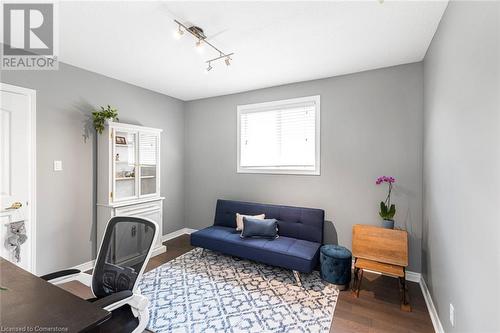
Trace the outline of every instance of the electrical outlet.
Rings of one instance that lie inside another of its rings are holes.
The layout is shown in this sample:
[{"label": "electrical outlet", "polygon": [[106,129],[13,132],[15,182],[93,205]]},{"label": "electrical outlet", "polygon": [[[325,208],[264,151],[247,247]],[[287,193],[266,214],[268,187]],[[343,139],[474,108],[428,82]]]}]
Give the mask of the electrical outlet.
[{"label": "electrical outlet", "polygon": [[450,303],[450,306],[449,313],[451,326],[454,327],[455,323],[454,317],[455,318],[454,312],[454,308],[453,304]]},{"label": "electrical outlet", "polygon": [[62,161],[58,160],[54,160],[53,167],[54,171],[62,171]]}]

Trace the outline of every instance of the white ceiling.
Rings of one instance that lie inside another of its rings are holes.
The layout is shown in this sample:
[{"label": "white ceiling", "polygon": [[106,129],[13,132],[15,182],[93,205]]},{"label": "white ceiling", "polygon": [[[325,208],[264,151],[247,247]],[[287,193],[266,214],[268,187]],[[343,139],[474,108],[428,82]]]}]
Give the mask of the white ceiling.
[{"label": "white ceiling", "polygon": [[[108,2],[88,1],[60,3],[60,60],[64,62],[184,100],[190,100],[315,79],[414,62],[422,60],[447,5],[447,1],[384,1],[371,1],[308,2],[143,2],[112,1]],[[179,40],[173,39],[173,31],[177,28],[173,18],[202,27],[213,43],[225,52],[235,52],[233,64],[227,68],[223,61],[216,63],[212,71],[205,73],[205,60],[219,55],[208,48],[202,55],[194,49],[195,38],[186,34]]]}]

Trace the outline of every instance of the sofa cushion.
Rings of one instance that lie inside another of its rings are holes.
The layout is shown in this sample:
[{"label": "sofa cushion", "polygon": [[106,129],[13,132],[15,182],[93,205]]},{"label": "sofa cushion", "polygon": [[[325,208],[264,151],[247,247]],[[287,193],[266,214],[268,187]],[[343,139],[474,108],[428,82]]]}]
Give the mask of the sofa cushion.
[{"label": "sofa cushion", "polygon": [[246,217],[252,217],[258,219],[265,219],[265,214],[253,215],[244,215],[237,213],[236,214],[236,230],[238,231],[242,231],[243,229],[243,218]]},{"label": "sofa cushion", "polygon": [[234,228],[219,226],[211,226],[191,234],[191,245],[235,256],[257,261],[276,266],[308,273],[314,269],[318,261],[320,243],[282,236],[273,240],[255,238],[241,239],[239,234]]},{"label": "sofa cushion", "polygon": [[278,237],[277,220],[275,219],[256,219],[249,217],[244,217],[243,220],[244,227],[241,233],[241,238],[247,238],[254,237],[261,238],[274,239]]}]

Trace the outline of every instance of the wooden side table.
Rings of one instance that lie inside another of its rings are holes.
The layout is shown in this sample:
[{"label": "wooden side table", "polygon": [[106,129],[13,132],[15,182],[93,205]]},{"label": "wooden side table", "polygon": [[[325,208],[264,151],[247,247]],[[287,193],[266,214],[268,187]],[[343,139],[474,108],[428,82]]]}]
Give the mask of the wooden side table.
[{"label": "wooden side table", "polygon": [[399,279],[401,294],[401,310],[410,312],[411,308],[408,295],[406,281],[406,268],[408,265],[408,235],[406,231],[389,229],[367,225],[353,225],[352,245],[353,255],[355,259],[353,291],[355,297],[359,297],[363,273],[364,270],[368,270],[378,272],[384,275],[395,277]]}]

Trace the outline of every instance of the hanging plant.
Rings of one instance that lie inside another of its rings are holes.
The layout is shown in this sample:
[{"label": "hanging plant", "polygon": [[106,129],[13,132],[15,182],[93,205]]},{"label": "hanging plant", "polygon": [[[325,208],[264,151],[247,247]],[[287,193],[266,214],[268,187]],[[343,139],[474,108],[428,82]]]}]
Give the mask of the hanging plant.
[{"label": "hanging plant", "polygon": [[105,127],[106,120],[117,121],[118,121],[118,110],[114,108],[113,108],[109,105],[107,105],[107,109],[101,106],[100,109],[92,112],[93,122],[95,129],[97,133],[102,134],[103,131]]}]

